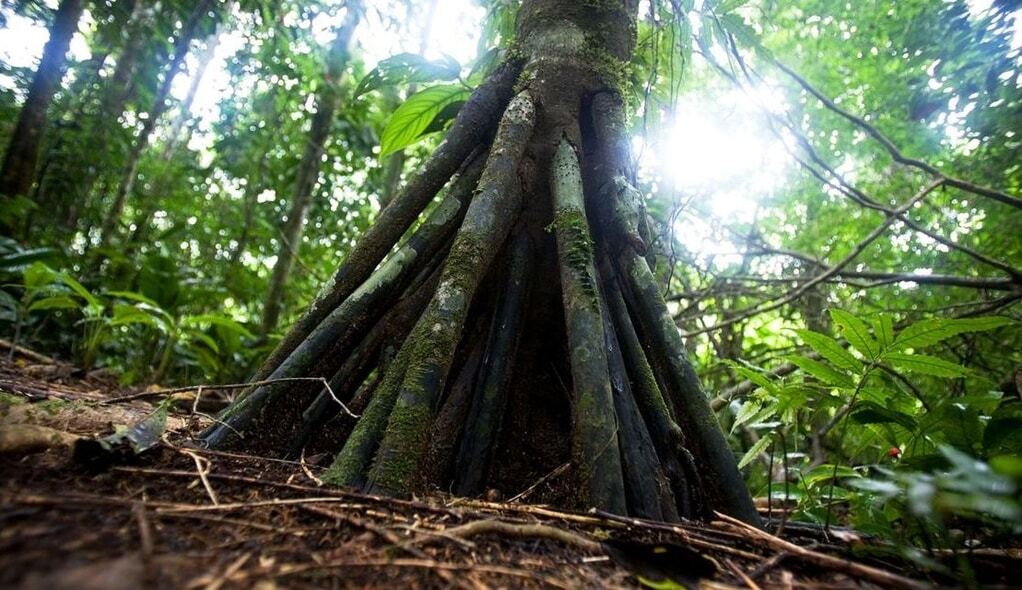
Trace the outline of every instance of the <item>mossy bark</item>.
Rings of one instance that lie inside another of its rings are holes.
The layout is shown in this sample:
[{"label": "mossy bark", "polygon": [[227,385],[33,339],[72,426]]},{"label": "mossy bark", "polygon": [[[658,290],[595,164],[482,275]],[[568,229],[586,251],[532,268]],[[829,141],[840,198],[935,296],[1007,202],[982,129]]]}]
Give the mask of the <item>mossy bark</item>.
[{"label": "mossy bark", "polygon": [[474,495],[482,492],[500,428],[506,403],[506,395],[514,362],[521,322],[528,295],[533,253],[528,235],[520,231],[510,242],[506,252],[510,259],[490,329],[480,378],[464,423],[465,427],[455,468],[454,492],[461,495]]},{"label": "mossy bark", "polygon": [[407,355],[407,369],[369,478],[369,488],[390,493],[407,493],[426,449],[427,435],[454,353],[467,319],[467,312],[481,280],[503,243],[521,205],[521,195],[517,167],[535,124],[535,107],[529,95],[521,93],[512,100],[503,117],[475,196],[455,239],[444,267],[436,294],[402,348],[401,355]]},{"label": "mossy bark", "polygon": [[593,244],[584,210],[582,180],[577,155],[572,145],[564,137],[558,146],[551,168],[551,183],[555,217],[553,228],[556,234],[573,386],[573,430],[572,443],[576,475],[583,487],[583,503],[621,514],[628,513],[618,444],[618,427],[609,375],[601,310],[593,258]]},{"label": "mossy bark", "polygon": [[462,108],[441,144],[421,168],[403,187],[352,249],[331,280],[263,363],[253,380],[265,379],[296,349],[325,318],[366,280],[446,183],[466,162],[485,140],[511,97],[512,87],[520,69],[520,63],[510,62],[503,65],[476,90]]}]

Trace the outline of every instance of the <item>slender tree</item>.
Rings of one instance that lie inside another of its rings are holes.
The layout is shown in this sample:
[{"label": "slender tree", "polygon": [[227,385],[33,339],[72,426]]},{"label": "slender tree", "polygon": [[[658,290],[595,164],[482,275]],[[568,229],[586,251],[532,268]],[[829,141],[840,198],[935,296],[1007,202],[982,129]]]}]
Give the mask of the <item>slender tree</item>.
[{"label": "slender tree", "polygon": [[313,116],[304,147],[303,156],[297,174],[286,221],[279,236],[279,247],[264,307],[261,327],[264,335],[275,329],[279,319],[285,287],[301,245],[304,226],[315,188],[318,182],[324,153],[337,110],[341,103],[341,79],[350,56],[351,40],[359,21],[363,9],[359,0],[349,0],[346,6],[346,15],[339,27],[327,55],[325,76],[316,98],[316,111]]},{"label": "slender tree", "polygon": [[151,107],[143,124],[132,145],[112,202],[102,224],[100,236],[100,245],[105,246],[116,232],[127,200],[132,192],[138,176],[138,166],[159,120],[167,109],[170,92],[173,82],[183,66],[187,54],[200,26],[207,18],[214,0],[200,0],[193,7],[175,39],[171,60],[167,67]]},{"label": "slender tree", "polygon": [[[526,0],[519,9],[514,56],[495,70],[464,105],[442,143],[383,210],[320,296],[267,360],[252,387],[200,439],[207,446],[244,445],[251,450],[296,455],[309,446],[336,451],[327,481],[400,496],[433,486],[471,495],[491,489],[517,492],[554,467],[571,461],[570,482],[553,501],[654,518],[704,517],[716,510],[756,523],[757,514],[644,256],[640,200],[632,185],[621,87],[636,38],[637,0]],[[397,244],[440,191],[443,196],[413,233]],[[328,389],[309,381],[279,381],[296,377],[329,379]]]},{"label": "slender tree", "polygon": [[0,176],[0,195],[11,197],[29,194],[35,175],[42,137],[47,125],[47,112],[62,77],[70,42],[77,29],[85,4],[85,0],[62,0],[58,6],[42,58],[33,78],[25,103],[20,112],[18,120],[6,150]]}]

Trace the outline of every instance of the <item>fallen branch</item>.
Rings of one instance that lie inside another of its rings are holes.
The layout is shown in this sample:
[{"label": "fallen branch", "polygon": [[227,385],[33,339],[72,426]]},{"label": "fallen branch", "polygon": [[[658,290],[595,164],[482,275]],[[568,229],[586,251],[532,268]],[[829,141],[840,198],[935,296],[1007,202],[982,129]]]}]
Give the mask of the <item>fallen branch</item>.
[{"label": "fallen branch", "polygon": [[5,339],[0,339],[0,347],[14,353],[41,364],[64,364],[54,358],[32,350]]}]

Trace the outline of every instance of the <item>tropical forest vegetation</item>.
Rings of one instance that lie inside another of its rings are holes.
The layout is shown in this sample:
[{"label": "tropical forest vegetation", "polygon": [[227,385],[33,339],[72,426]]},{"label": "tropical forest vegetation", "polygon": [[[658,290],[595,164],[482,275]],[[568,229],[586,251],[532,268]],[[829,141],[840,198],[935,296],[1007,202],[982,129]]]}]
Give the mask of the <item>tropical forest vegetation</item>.
[{"label": "tropical forest vegetation", "polygon": [[[762,535],[780,556],[753,569],[749,550],[711,561],[713,570],[741,587],[772,586],[791,555],[869,585],[997,585],[1018,574],[1022,513],[1022,4],[1016,0],[383,0],[9,0],[0,13],[0,412],[23,417],[25,408],[141,408],[133,419],[111,414],[103,425],[70,434],[48,422],[46,453],[73,434],[74,458],[46,475],[179,465],[191,472],[193,501],[221,505],[207,474],[249,473],[210,461],[250,456],[323,489],[405,507],[432,497],[473,499],[479,509],[526,501],[577,515],[654,526],[732,527],[715,548]],[[695,574],[636,573],[632,545],[501,521],[488,532],[604,551],[632,574],[621,583],[689,587]],[[380,525],[359,525],[434,574],[426,585],[554,584],[499,571],[464,573]],[[258,574],[239,564],[195,586],[247,585]],[[854,568],[830,556],[831,543],[864,543]],[[289,570],[260,557],[258,575],[307,575],[308,564]],[[132,506],[151,553],[146,511],[183,510]],[[19,451],[10,465],[42,470],[38,458]],[[94,392],[84,401],[53,393],[63,386]],[[9,482],[43,481],[10,467]],[[480,533],[457,528],[425,543]],[[340,523],[355,517],[312,507]]]}]

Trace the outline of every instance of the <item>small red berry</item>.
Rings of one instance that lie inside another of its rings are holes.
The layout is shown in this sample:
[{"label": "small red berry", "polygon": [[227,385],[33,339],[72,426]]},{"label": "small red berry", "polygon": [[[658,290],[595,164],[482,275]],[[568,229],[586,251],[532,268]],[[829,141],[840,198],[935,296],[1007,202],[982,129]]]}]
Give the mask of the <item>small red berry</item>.
[{"label": "small red berry", "polygon": [[888,451],[888,456],[891,458],[899,458],[901,454],[901,452],[900,448],[896,447],[891,447]]}]

